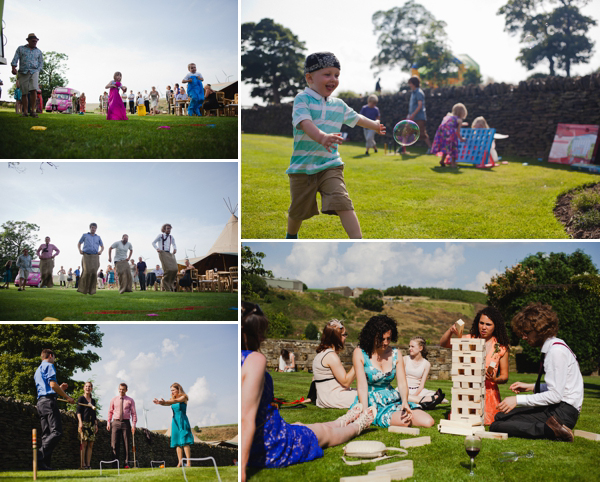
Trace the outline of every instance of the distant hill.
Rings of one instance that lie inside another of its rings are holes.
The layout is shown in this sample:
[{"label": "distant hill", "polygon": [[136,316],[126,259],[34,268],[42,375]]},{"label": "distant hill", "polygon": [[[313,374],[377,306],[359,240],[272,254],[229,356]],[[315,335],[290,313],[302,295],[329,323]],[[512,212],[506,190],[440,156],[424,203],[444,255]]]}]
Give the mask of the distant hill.
[{"label": "distant hill", "polygon": [[[201,441],[226,441],[232,439],[238,435],[238,424],[232,424],[230,425],[226,425],[203,427],[199,427],[200,431],[193,430],[193,432]],[[154,430],[153,432],[161,434],[165,434],[168,430]]]},{"label": "distant hill", "polygon": [[[276,313],[283,313],[292,323],[294,331],[290,338],[302,339],[305,328],[309,322],[315,323],[320,331],[328,320],[336,318],[344,321],[349,334],[349,341],[356,342],[360,331],[368,319],[378,313],[356,307],[353,300],[340,295],[318,291],[309,291],[302,293],[283,290],[273,290],[263,298],[255,301],[260,304],[267,317]],[[412,296],[384,297],[384,306],[383,313],[397,320],[399,329],[399,342],[407,343],[412,336],[419,335],[425,337],[428,343],[437,344],[442,334],[459,318],[463,319],[468,330],[477,311],[485,306],[485,295],[474,298],[482,301],[482,303],[439,299],[432,299],[426,296]]]}]

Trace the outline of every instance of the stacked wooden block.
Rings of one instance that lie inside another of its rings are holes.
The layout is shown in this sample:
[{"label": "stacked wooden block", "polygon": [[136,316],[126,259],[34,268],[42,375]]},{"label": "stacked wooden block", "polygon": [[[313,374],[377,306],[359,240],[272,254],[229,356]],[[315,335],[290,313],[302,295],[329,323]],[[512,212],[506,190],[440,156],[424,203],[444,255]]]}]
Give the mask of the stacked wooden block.
[{"label": "stacked wooden block", "polygon": [[451,340],[452,352],[452,369],[451,373],[453,383],[451,409],[451,421],[467,423],[473,426],[483,425],[485,412],[485,364],[486,354],[485,339],[456,338]]}]

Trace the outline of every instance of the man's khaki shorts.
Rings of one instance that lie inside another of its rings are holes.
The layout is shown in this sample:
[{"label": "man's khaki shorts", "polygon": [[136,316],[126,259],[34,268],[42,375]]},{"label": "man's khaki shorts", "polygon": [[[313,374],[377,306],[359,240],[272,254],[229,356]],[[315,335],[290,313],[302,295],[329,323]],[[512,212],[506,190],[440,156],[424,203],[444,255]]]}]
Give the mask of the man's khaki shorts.
[{"label": "man's khaki shorts", "polygon": [[34,73],[26,74],[18,73],[18,80],[20,85],[21,93],[25,94],[32,91],[37,91],[39,87],[39,71]]},{"label": "man's khaki shorts", "polygon": [[352,202],[349,197],[345,184],[343,174],[343,166],[338,166],[311,175],[303,174],[289,174],[290,183],[291,203],[288,211],[289,217],[295,220],[305,220],[319,214],[317,199],[317,193],[321,193],[322,207],[321,213],[335,215],[339,211],[354,210]]}]

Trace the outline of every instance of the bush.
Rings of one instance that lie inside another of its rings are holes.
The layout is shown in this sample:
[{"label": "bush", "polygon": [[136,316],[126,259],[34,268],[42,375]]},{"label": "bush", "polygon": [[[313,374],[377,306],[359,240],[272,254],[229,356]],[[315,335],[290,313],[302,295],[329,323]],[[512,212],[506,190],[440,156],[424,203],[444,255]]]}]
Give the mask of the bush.
[{"label": "bush", "polygon": [[379,312],[383,311],[383,300],[379,297],[373,294],[369,294],[363,293],[358,298],[354,300],[355,304],[357,307],[372,311]]},{"label": "bush", "polygon": [[583,191],[574,195],[571,201],[571,204],[574,209],[578,211],[583,212],[587,211],[591,209],[600,207],[600,193],[593,191]]},{"label": "bush", "polygon": [[304,331],[304,334],[307,340],[317,340],[318,338],[319,331],[317,327],[314,323],[310,322],[306,327]]},{"label": "bush", "polygon": [[269,327],[267,333],[267,338],[283,338],[289,336],[293,331],[292,322],[281,312],[273,314],[268,314],[266,311],[265,314],[269,321]]},{"label": "bush", "polygon": [[303,291],[307,291],[308,289],[307,285],[304,283],[303,284]]},{"label": "bush", "polygon": [[248,274],[242,277],[242,293],[244,297],[248,298],[256,296],[261,297],[261,298],[268,294],[269,290],[268,286],[266,282],[261,276],[254,274]]}]

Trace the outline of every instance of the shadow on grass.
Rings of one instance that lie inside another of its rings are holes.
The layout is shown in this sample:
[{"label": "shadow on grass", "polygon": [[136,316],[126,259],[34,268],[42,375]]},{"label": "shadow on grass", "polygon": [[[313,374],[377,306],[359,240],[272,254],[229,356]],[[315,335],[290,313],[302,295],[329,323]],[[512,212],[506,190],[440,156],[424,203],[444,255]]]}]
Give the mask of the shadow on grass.
[{"label": "shadow on grass", "polygon": [[458,174],[462,174],[460,169],[456,168],[448,167],[442,167],[438,165],[429,169],[432,171],[441,174],[453,174],[457,175]]},{"label": "shadow on grass", "polygon": [[592,397],[595,398],[600,398],[600,378],[598,384],[584,383],[584,390],[586,390],[586,398]]}]

